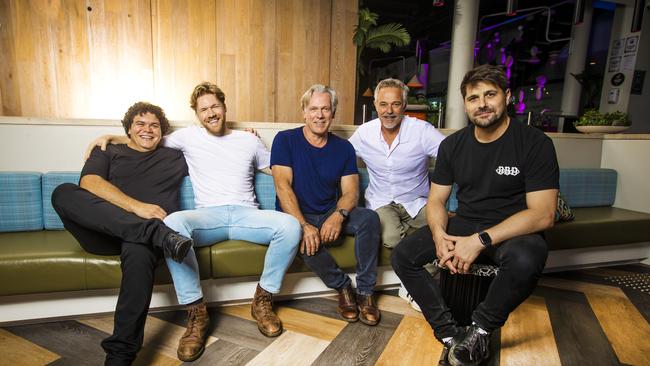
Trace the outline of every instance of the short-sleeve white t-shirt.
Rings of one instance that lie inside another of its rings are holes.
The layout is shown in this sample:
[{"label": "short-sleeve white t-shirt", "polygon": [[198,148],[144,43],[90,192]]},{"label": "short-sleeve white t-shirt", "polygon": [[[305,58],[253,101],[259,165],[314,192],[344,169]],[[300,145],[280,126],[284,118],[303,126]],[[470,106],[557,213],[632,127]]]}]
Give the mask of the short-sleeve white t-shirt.
[{"label": "short-sleeve white t-shirt", "polygon": [[270,152],[258,137],[248,132],[233,130],[229,134],[222,136],[213,136],[206,129],[196,126],[179,129],[163,139],[164,146],[181,150],[185,157],[188,166],[197,208],[226,205],[237,205],[253,207],[258,207],[255,196],[254,187],[254,178],[255,170],[269,167],[270,161]]}]

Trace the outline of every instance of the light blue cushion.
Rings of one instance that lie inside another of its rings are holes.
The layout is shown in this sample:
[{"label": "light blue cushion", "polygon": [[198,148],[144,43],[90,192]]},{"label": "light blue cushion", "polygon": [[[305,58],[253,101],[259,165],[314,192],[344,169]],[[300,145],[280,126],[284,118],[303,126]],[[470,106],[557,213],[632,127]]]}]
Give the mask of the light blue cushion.
[{"label": "light blue cushion", "polygon": [[0,232],[29,231],[42,230],[43,226],[41,196],[41,173],[33,172],[0,172]]},{"label": "light blue cushion", "polygon": [[[255,193],[261,209],[271,210],[275,210],[275,198],[276,198],[274,186],[274,182],[272,176],[259,172],[255,174],[254,187]],[[181,208],[183,210],[190,210],[195,208],[193,189],[189,177],[186,177],[182,183],[180,192]]]},{"label": "light blue cushion", "polygon": [[45,229],[50,230],[64,230],[63,224],[54,209],[51,203],[51,197],[54,189],[61,184],[68,183],[79,184],[80,172],[47,172],[42,177],[42,201],[44,225]]},{"label": "light blue cushion", "polygon": [[583,169],[560,169],[560,190],[567,203],[573,208],[580,207],[589,207],[612,206],[615,200],[617,179],[617,172],[612,169]]},{"label": "light blue cushion", "polygon": [[261,209],[268,210],[275,210],[275,203],[276,195],[274,185],[273,177],[269,175],[262,173],[258,172],[255,176],[254,187],[256,196],[259,203]]},{"label": "light blue cushion", "polygon": [[193,189],[189,176],[186,176],[183,181],[181,185],[180,192],[180,206],[181,210],[191,210],[195,208],[195,205]]}]

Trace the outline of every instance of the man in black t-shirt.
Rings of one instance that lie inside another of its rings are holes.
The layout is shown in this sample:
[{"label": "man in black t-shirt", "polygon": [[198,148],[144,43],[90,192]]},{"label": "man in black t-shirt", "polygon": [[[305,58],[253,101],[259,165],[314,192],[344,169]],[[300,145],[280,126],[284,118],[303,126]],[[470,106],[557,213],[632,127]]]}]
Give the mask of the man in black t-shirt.
[{"label": "man in black t-shirt", "polygon": [[[113,334],[101,343],[106,353],[106,365],[128,365],[132,363],[142,345],[144,333],[144,327],[152,293],[156,263],[162,251],[181,262],[192,245],[192,239],[181,236],[166,226],[162,220],[168,214],[179,210],[179,190],[183,179],[189,172],[181,151],[157,146],[170,128],[168,120],[160,107],[139,101],[129,108],[122,121],[130,142],[125,145],[112,145],[105,151],[95,148],[83,168],[79,185],[67,183],[57,187],[52,194],[52,204],[66,228],[87,252],[100,255],[120,255],[122,274],[121,284],[115,313]],[[207,327],[207,313],[202,323]]]},{"label": "man in black t-shirt", "polygon": [[[504,73],[497,67],[484,65],[467,72],[461,86],[466,112],[472,124],[447,137],[440,145],[427,205],[428,226],[405,238],[393,252],[392,265],[405,287],[421,308],[435,335],[445,345],[440,364],[463,365],[477,365],[489,357],[489,335],[504,324],[511,312],[531,294],[544,267],[547,255],[547,245],[541,233],[553,225],[559,182],[559,170],[552,141],[540,131],[510,119],[506,112],[510,94]],[[439,286],[422,266],[438,258],[440,267],[446,267],[453,273],[467,274],[474,262],[495,263],[500,270],[489,287],[486,297],[472,313],[472,325],[465,329],[458,326],[444,300]],[[455,216],[449,218],[445,205],[454,183],[458,186],[457,196],[459,205]]]}]

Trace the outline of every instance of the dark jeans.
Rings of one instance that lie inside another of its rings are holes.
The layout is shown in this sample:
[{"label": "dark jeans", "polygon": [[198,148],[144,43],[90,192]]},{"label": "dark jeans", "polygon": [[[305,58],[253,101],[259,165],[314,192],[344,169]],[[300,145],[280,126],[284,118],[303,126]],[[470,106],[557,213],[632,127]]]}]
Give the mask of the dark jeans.
[{"label": "dark jeans", "polygon": [[150,244],[157,240],[162,240],[166,234],[173,231],[165,226],[160,220],[145,220],[114,205],[73,184],[66,183],[57,187],[52,194],[52,205],[61,218],[65,228],[77,239],[83,249],[91,253],[101,255],[120,255],[122,276],[120,289],[115,312],[113,334],[101,343],[107,354],[106,365],[128,365],[132,363],[143,343],[145,321],[151,298],[157,261],[161,256],[161,252]]},{"label": "dark jeans", "polygon": [[[472,314],[472,320],[485,330],[492,331],[504,325],[510,313],[532,293],[545,265],[547,254],[547,245],[541,234],[530,234],[513,238],[483,251],[477,258],[476,263],[490,263],[498,265],[499,271],[489,287],[487,295]],[[421,308],[424,315],[439,340],[456,335],[459,330],[444,300],[438,283],[422,266],[436,259],[436,251],[430,228],[426,226],[401,240],[403,241],[392,252],[392,266],[407,290]],[[450,235],[468,236],[487,228],[489,226],[475,224],[457,216],[449,219],[447,231]]]},{"label": "dark jeans", "polygon": [[[380,248],[380,227],[379,218],[375,211],[369,209],[357,207],[351,211],[347,220],[343,223],[341,235],[355,235],[355,245],[357,294],[372,296],[376,282],[378,253]],[[329,288],[340,290],[351,284],[351,280],[345,272],[340,269],[327,249],[328,246],[341,245],[342,239],[333,243],[320,246],[318,251],[312,257],[301,253],[301,257],[308,267],[318,275]],[[304,214],[306,221],[320,229],[324,222],[334,211],[319,215],[311,214]]]}]

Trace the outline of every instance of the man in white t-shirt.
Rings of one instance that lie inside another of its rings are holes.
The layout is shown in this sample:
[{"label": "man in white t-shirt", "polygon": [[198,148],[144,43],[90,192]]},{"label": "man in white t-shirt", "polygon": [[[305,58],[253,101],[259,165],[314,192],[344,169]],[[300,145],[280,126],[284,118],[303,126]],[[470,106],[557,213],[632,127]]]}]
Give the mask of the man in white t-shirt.
[{"label": "man in white t-shirt", "polygon": [[[254,184],[255,169],[270,174],[270,152],[256,135],[248,132],[232,130],[226,127],[226,114],[225,93],[214,84],[205,82],[196,86],[190,98],[190,103],[202,127],[194,126],[177,130],[163,140],[164,146],[181,150],[186,158],[194,193],[196,209],[176,212],[166,217],[163,222],[169,227],[185,236],[193,238],[195,247],[207,246],[229,239],[247,241],[268,246],[263,271],[252,302],[251,313],[256,320],[261,333],[271,338],[282,334],[282,323],[272,307],[272,294],[279,293],[283,278],[296,253],[302,236],[300,224],[292,215],[272,210],[259,210],[255,199]],[[178,356],[182,361],[193,361],[202,354],[209,321],[203,299],[197,260],[192,248],[181,264],[166,257],[168,267],[172,276],[179,303],[188,306],[188,329],[179,341]]]},{"label": "man in white t-shirt", "polygon": [[[366,207],[376,210],[380,218],[382,242],[387,248],[394,248],[407,233],[410,228],[416,229],[427,225],[426,206],[430,184],[428,172],[431,157],[436,157],[439,145],[445,137],[428,122],[404,115],[409,88],[399,80],[389,78],[380,81],[375,90],[374,103],[379,117],[360,126],[349,140],[355,148],[356,155],[363,160],[367,167],[369,175],[369,185],[365,192]],[[399,294],[412,304],[414,308],[419,309],[402,287]]]}]

